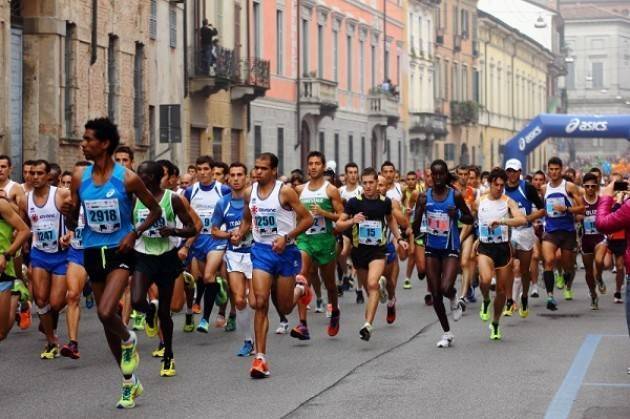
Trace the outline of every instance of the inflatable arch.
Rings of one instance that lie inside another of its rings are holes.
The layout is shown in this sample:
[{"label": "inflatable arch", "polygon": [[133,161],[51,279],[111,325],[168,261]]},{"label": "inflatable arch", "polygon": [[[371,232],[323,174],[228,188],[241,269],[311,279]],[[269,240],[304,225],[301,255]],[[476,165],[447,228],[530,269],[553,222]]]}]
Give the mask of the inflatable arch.
[{"label": "inflatable arch", "polygon": [[513,158],[520,160],[525,169],[527,161],[527,156],[546,139],[555,137],[574,138],[589,138],[630,139],[630,115],[580,115],[558,114],[540,114],[515,136],[504,145],[504,162]]}]

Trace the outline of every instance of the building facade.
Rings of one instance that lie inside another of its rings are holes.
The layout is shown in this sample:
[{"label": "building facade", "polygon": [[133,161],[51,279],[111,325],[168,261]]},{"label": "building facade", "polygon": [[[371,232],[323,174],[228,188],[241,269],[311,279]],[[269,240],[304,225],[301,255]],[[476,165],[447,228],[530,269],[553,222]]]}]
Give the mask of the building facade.
[{"label": "building facade", "polygon": [[347,162],[354,161],[362,167],[376,166],[388,159],[404,170],[408,167],[408,145],[401,105],[406,98],[402,82],[407,73],[404,33],[405,20],[401,2],[392,0],[359,2],[343,0],[332,1],[292,0],[261,1],[253,0],[252,25],[254,56],[271,61],[271,87],[264,98],[259,98],[251,104],[251,128],[248,145],[248,161],[252,162],[255,155],[266,150],[276,153],[280,160],[280,174],[304,166],[306,156],[310,150],[319,150],[325,153],[328,160],[335,160],[339,171]]},{"label": "building facade", "polygon": [[[479,118],[482,159],[479,164],[486,170],[502,165],[502,145],[510,139],[538,114],[546,111],[548,96],[548,68],[553,59],[553,53],[540,44],[494,16],[479,10],[479,45],[480,111]],[[536,170],[545,166],[549,152],[546,141],[528,157],[528,171]]]}]

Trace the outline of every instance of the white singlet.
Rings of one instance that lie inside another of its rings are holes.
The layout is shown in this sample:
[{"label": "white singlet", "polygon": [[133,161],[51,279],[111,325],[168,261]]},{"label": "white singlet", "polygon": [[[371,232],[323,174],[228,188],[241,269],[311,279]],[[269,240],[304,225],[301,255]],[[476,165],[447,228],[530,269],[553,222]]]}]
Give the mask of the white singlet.
[{"label": "white singlet", "polygon": [[485,194],[480,199],[478,211],[479,237],[480,242],[485,243],[505,243],[509,241],[509,231],[508,226],[500,225],[493,229],[489,225],[494,221],[508,219],[509,211],[508,202],[509,198],[504,193],[499,199],[495,200],[490,199],[489,194]]},{"label": "white singlet", "polygon": [[255,182],[252,186],[249,208],[252,216],[253,238],[255,243],[261,243],[271,245],[276,238],[284,236],[296,228],[296,215],[294,211],[285,209],[280,202],[280,193],[283,183],[276,180],[274,187],[269,196],[263,199],[258,195],[258,182]]},{"label": "white singlet", "polygon": [[34,191],[27,193],[27,214],[30,221],[33,235],[32,246],[37,249],[47,253],[55,253],[59,251],[59,239],[65,232],[65,228],[62,215],[56,205],[55,199],[57,191],[57,187],[51,186],[45,204],[41,207],[37,206],[34,201],[33,196]]}]

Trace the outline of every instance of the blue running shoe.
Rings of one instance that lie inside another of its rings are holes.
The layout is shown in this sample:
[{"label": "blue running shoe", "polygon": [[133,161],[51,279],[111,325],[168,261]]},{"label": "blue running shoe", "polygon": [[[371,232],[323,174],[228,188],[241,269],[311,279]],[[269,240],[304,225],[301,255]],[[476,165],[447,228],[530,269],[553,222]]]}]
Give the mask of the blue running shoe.
[{"label": "blue running shoe", "polygon": [[237,356],[242,357],[247,357],[254,354],[254,349],[253,342],[249,340],[245,340],[243,345],[237,354]]},{"label": "blue running shoe", "polygon": [[475,296],[475,291],[474,287],[470,286],[468,291],[465,298],[466,298],[466,301],[470,303],[476,303],[477,300]]},{"label": "blue running shoe", "polygon": [[93,292],[85,297],[85,305],[88,310],[93,308],[95,304],[95,302]]},{"label": "blue running shoe", "polygon": [[209,327],[209,325],[208,320],[202,318],[199,323],[197,327],[197,331],[203,333],[208,333]]}]

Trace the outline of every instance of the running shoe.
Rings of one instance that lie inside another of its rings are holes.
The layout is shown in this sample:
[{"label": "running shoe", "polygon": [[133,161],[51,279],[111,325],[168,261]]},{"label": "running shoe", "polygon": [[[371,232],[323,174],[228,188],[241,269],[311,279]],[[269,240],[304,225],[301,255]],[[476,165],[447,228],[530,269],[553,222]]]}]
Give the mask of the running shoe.
[{"label": "running shoe", "polygon": [[337,285],[337,293],[338,297],[343,297],[344,292],[342,286],[343,285]]},{"label": "running shoe", "polygon": [[332,313],[333,309],[332,304],[327,304],[326,309],[326,316],[327,318],[331,318],[332,317]]},{"label": "running shoe", "polygon": [[279,324],[279,325],[275,332],[277,334],[287,334],[289,330],[289,326],[288,322],[282,322],[282,320]]},{"label": "running shoe", "polygon": [[234,332],[236,329],[236,317],[232,315],[231,314],[228,318],[226,325],[224,330],[227,332]]},{"label": "running shoe", "polygon": [[22,280],[18,279],[17,278],[14,282],[12,292],[14,294],[19,294],[19,301],[23,303],[24,302],[29,301],[31,298],[30,292]]},{"label": "running shoe", "polygon": [[70,342],[66,344],[62,347],[60,352],[62,356],[70,358],[75,360],[80,358],[80,354],[78,349],[78,345],[76,342],[70,341]]},{"label": "running shoe", "polygon": [[444,333],[439,340],[436,345],[439,348],[446,348],[452,346],[452,342],[454,341],[454,337],[453,333],[449,331]]},{"label": "running shoe", "polygon": [[403,289],[412,289],[412,284],[410,279],[409,278],[405,278],[403,285]]},{"label": "running shoe", "polygon": [[383,304],[387,302],[388,296],[388,295],[386,287],[386,278],[382,275],[379,279],[378,283],[379,287],[379,302]]},{"label": "running shoe", "polygon": [[195,327],[194,318],[193,319],[193,314],[185,314],[185,323],[183,329],[184,332],[189,333],[194,331]]},{"label": "running shoe", "polygon": [[424,299],[425,305],[430,306],[434,305],[433,304],[433,298],[431,294],[425,294]]},{"label": "running shoe", "polygon": [[561,274],[555,273],[555,284],[557,289],[563,289],[565,285],[565,282],[563,274]]},{"label": "running shoe", "polygon": [[514,303],[512,302],[506,303],[506,306],[504,307],[503,316],[510,317],[512,316],[515,310]]},{"label": "running shoe", "polygon": [[254,354],[254,346],[252,341],[250,340],[245,340],[242,347],[240,349],[237,353],[236,355],[239,357],[249,357],[249,356]]},{"label": "running shoe", "polygon": [[623,302],[623,300],[620,292],[615,292],[614,295],[614,303],[617,304],[622,304]]},{"label": "running shoe", "polygon": [[356,304],[364,304],[364,298],[362,290],[357,290],[356,293]]},{"label": "running shoe", "polygon": [[204,333],[208,333],[209,329],[209,323],[207,319],[202,318],[199,323],[196,330],[199,332]]},{"label": "running shoe", "polygon": [[163,358],[165,354],[165,346],[163,342],[160,342],[158,348],[153,351],[152,353],[152,357],[159,358]]},{"label": "running shoe", "polygon": [[554,297],[553,296],[549,296],[547,299],[547,309],[551,311],[556,311],[557,309],[557,303]]},{"label": "running shoe", "polygon": [[176,375],[175,364],[174,359],[165,357],[162,360],[161,364],[160,376],[163,377],[172,377]]},{"label": "running shoe", "polygon": [[133,310],[130,316],[132,320],[132,330],[137,331],[139,331],[145,329],[145,315],[142,313]]},{"label": "running shoe", "polygon": [[475,288],[471,286],[468,290],[466,294],[465,299],[466,301],[473,304],[477,302],[477,300],[475,294]]},{"label": "running shoe", "polygon": [[145,327],[145,331],[148,337],[152,338],[157,336],[159,330],[158,317],[158,302],[156,299],[149,304],[153,306],[154,310],[151,316],[146,316]]},{"label": "running shoe", "polygon": [[184,283],[187,288],[192,290],[196,289],[196,282],[194,278],[189,272],[185,271],[184,270],[183,275]]},{"label": "running shoe", "polygon": [[607,290],[607,288],[603,278],[598,278],[600,279],[596,279],[597,284],[599,293],[602,294],[606,294]]},{"label": "running shoe", "polygon": [[328,329],[327,331],[329,336],[332,337],[337,335],[339,331],[340,325],[340,312],[338,309],[336,315],[333,315],[332,310],[331,308],[331,314]]},{"label": "running shoe", "polygon": [[226,319],[224,315],[220,314],[218,314],[215,320],[214,327],[217,328],[224,328],[226,325]]},{"label": "running shoe", "polygon": [[454,321],[459,321],[462,317],[465,310],[465,304],[462,299],[457,299],[457,297],[454,297],[454,298],[450,300],[450,305],[451,311],[453,318]]},{"label": "running shoe", "polygon": [[373,331],[373,327],[370,323],[366,322],[359,332],[360,336],[361,339],[365,341],[369,341],[371,337]]},{"label": "running shoe", "polygon": [[501,340],[502,338],[502,334],[499,325],[492,322],[489,326],[490,330],[490,340]]},{"label": "running shoe", "polygon": [[201,308],[199,304],[193,304],[192,308],[192,312],[195,314],[201,314]]},{"label": "running shoe", "polygon": [[300,340],[310,340],[310,336],[309,332],[308,327],[304,325],[300,323],[294,327],[290,332],[290,336],[296,338]]},{"label": "running shoe", "polygon": [[312,293],[309,285],[306,279],[303,275],[298,274],[296,277],[296,286],[302,287],[303,291],[303,295],[299,298],[300,303],[304,305],[308,305],[310,302],[312,297]]},{"label": "running shoe", "polygon": [[55,343],[50,343],[45,346],[44,351],[40,354],[40,358],[43,359],[51,359],[58,358],[60,354],[59,352],[59,345]]},{"label": "running shoe", "polygon": [[539,298],[539,290],[537,284],[533,284],[531,288],[532,288],[531,293],[530,291],[530,296],[533,298]]},{"label": "running shoe", "polygon": [[30,302],[26,302],[26,310],[22,311],[22,309],[19,313],[19,319],[18,323],[19,327],[21,330],[25,330],[29,328],[31,326],[32,322],[32,316],[30,306]]},{"label": "running shoe", "polygon": [[593,296],[595,297],[591,297],[591,310],[595,311],[598,310],[599,310],[598,300],[599,302],[599,300],[597,296]]},{"label": "running shoe", "polygon": [[574,295],[573,290],[566,287],[565,288],[563,292],[563,296],[566,301],[570,301],[573,300]]},{"label": "running shoe", "polygon": [[488,321],[489,319],[489,314],[488,312],[491,301],[489,300],[487,301],[482,301],[482,303],[480,309],[480,319],[484,322]]},{"label": "running shoe", "polygon": [[523,309],[523,307],[521,306],[518,311],[521,318],[527,318],[529,314],[529,310],[527,309]]},{"label": "running shoe", "polygon": [[140,359],[139,355],[137,351],[137,337],[134,332],[130,332],[130,343],[121,343],[121,351],[122,349],[120,365],[121,371],[124,375],[131,375],[137,368],[139,364]]},{"label": "running shoe", "polygon": [[219,286],[219,290],[218,291],[215,299],[215,303],[219,306],[220,306],[226,303],[228,299],[227,289],[228,289],[226,281],[221,277],[217,275],[216,281]]},{"label": "running shoe", "polygon": [[117,408],[122,409],[129,409],[135,407],[135,399],[143,394],[143,388],[140,380],[136,378],[135,384],[132,380],[123,380],[122,389],[122,394],[117,404]]},{"label": "running shoe", "polygon": [[352,277],[348,275],[347,275],[343,277],[342,282],[342,289],[343,291],[347,291],[351,290],[352,284]]},{"label": "running shoe", "polygon": [[396,303],[395,299],[392,301],[387,303],[387,313],[386,320],[387,324],[392,324],[395,322],[396,318],[396,307],[395,303]]},{"label": "running shoe", "polygon": [[270,373],[267,365],[265,360],[257,357],[253,361],[252,366],[250,370],[250,377],[256,379],[261,379],[269,377]]},{"label": "running shoe", "polygon": [[323,299],[319,299],[319,297],[316,301],[316,304],[315,313],[323,313],[324,311],[324,306]]},{"label": "running shoe", "polygon": [[88,310],[93,308],[95,304],[94,294],[92,292],[85,297],[85,306]]}]

